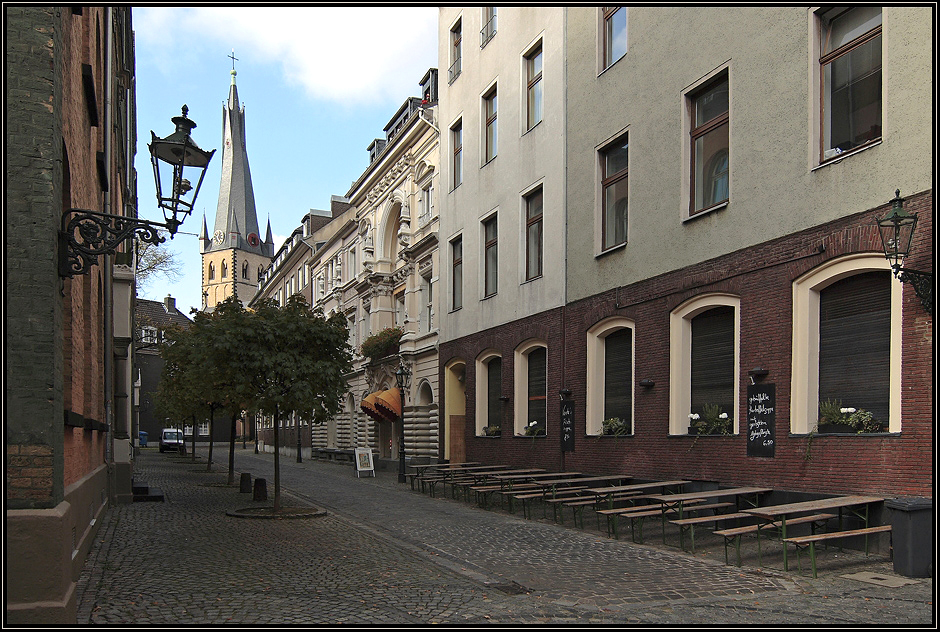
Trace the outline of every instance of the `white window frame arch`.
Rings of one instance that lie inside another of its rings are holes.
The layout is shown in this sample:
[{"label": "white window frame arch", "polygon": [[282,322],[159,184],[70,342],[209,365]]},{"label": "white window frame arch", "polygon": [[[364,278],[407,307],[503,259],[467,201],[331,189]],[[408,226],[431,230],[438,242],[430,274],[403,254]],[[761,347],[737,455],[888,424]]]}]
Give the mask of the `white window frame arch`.
[{"label": "white window frame arch", "polygon": [[[818,421],[819,391],[819,304],[821,291],[841,279],[866,272],[892,270],[882,253],[864,253],[839,258],[828,262],[804,274],[793,282],[792,349],[790,419],[790,433],[805,434],[815,429]],[[891,282],[890,315],[891,320],[889,369],[890,375],[889,398],[889,432],[898,433],[901,428],[902,299],[902,283]]]},{"label": "white window frame arch", "polygon": [[586,336],[587,340],[586,413],[586,435],[601,435],[603,431],[602,423],[604,419],[605,404],[604,399],[606,380],[605,368],[606,350],[605,340],[607,336],[623,329],[630,329],[632,333],[631,356],[631,408],[634,412],[630,434],[633,434],[635,418],[635,322],[625,317],[615,316],[600,321],[588,330]]},{"label": "white window frame arch", "polygon": [[[546,348],[546,403],[548,400],[548,389],[550,372],[548,354],[548,343],[542,339],[532,338],[518,345],[514,351],[514,387],[513,391],[514,399],[514,434],[523,435],[528,419],[528,356],[535,348]],[[548,434],[547,429],[548,407],[546,405],[546,435]]]},{"label": "white window frame arch", "polygon": [[488,374],[489,369],[488,362],[494,358],[498,358],[502,361],[502,354],[496,350],[491,348],[485,350],[478,355],[474,362],[475,374],[475,435],[482,435],[488,424]]},{"label": "white window frame arch", "polygon": [[734,308],[734,402],[732,434],[738,434],[740,426],[740,299],[737,295],[718,293],[708,293],[689,299],[673,310],[670,316],[670,356],[669,435],[687,434],[689,425],[689,414],[691,407],[691,352],[692,318],[712,308],[726,306]]}]

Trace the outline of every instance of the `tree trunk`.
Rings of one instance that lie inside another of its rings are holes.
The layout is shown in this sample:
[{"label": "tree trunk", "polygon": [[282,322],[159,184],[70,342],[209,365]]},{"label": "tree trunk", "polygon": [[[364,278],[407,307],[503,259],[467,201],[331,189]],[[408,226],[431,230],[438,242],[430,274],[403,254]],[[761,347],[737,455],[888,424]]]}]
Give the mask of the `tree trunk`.
[{"label": "tree trunk", "polygon": [[232,412],[231,416],[229,449],[229,461],[228,484],[233,486],[234,482],[234,457],[235,445],[236,423],[238,412]]},{"label": "tree trunk", "polygon": [[214,419],[214,413],[215,407],[210,405],[210,415],[209,436],[209,440],[207,464],[207,472],[211,472],[212,463],[213,445]]},{"label": "tree trunk", "polygon": [[197,430],[196,419],[195,414],[192,414],[193,427],[192,442],[192,453],[191,459],[194,463],[196,459],[196,438]]},{"label": "tree trunk", "polygon": [[279,434],[280,430],[279,409],[276,405],[274,419],[274,505],[273,510],[276,514],[280,507],[280,487],[279,464]]}]

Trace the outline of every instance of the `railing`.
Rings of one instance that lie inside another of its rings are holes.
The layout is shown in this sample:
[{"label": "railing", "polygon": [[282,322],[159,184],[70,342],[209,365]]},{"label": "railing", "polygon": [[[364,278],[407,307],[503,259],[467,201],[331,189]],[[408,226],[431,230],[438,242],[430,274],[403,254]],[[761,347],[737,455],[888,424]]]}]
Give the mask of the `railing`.
[{"label": "railing", "polygon": [[497,31],[497,16],[494,14],[481,30],[481,43],[480,45],[481,49],[494,37]]},{"label": "railing", "polygon": [[449,84],[453,82],[459,75],[461,71],[461,62],[462,58],[458,58],[450,67],[448,71]]}]

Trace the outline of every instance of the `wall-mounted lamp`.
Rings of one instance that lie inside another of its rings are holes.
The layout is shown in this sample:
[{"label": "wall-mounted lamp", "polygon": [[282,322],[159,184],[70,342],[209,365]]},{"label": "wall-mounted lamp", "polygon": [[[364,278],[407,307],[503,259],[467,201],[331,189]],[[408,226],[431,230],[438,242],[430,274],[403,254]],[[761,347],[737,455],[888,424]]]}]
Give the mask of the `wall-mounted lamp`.
[{"label": "wall-mounted lamp", "polygon": [[559,392],[560,399],[563,401],[571,398],[572,393],[570,389],[564,388],[566,389],[560,389]]},{"label": "wall-mounted lamp", "polygon": [[[166,241],[159,233],[160,229],[168,231],[172,239],[186,215],[191,213],[208,165],[215,151],[203,151],[190,139],[190,132],[197,124],[187,117],[188,106],[182,105],[182,116],[172,118],[177,130],[162,140],[152,132],[152,141],[149,147],[153,164],[158,205],[163,209],[165,224],[138,219],[132,206],[127,206],[135,215],[112,215],[91,210],[74,208],[64,211],[58,238],[60,277],[71,277],[87,273],[102,254],[114,254],[119,244],[134,236],[146,243],[158,244]],[[163,196],[159,168],[160,161],[170,165],[173,170],[168,189],[172,192],[170,196]],[[189,179],[183,177],[186,167],[197,170],[198,180],[194,190]],[[188,200],[183,198],[191,192],[193,196]],[[183,219],[177,217],[182,212]]]},{"label": "wall-mounted lamp", "polygon": [[756,381],[762,379],[768,375],[769,371],[763,368],[757,367],[758,368],[751,369],[748,373],[750,381],[753,386],[756,382]]},{"label": "wall-mounted lamp", "polygon": [[902,267],[903,260],[909,253],[914,232],[918,218],[916,214],[907,213],[903,208],[903,200],[898,189],[892,203],[891,209],[888,215],[876,221],[880,234],[886,259],[888,260],[895,275],[902,283],[907,282],[911,284],[927,312],[932,316],[933,312],[933,273],[919,271]]},{"label": "wall-mounted lamp", "polygon": [[642,379],[639,381],[639,385],[645,388],[650,388],[654,386],[656,384],[653,380],[646,378],[648,379]]},{"label": "wall-mounted lamp", "polygon": [[509,396],[502,395],[504,396],[500,396],[499,399],[501,402],[505,403],[509,402],[510,399]]}]

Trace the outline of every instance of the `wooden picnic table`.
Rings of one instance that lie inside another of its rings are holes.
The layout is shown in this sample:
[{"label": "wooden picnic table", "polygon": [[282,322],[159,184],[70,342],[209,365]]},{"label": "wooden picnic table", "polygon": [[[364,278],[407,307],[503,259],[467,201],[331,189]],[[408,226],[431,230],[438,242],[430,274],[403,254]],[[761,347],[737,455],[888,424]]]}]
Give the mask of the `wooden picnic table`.
[{"label": "wooden picnic table", "polygon": [[492,477],[494,481],[499,481],[502,486],[507,490],[511,492],[513,483],[520,480],[538,482],[537,479],[545,479],[562,478],[566,476],[581,476],[580,472],[547,472],[543,471],[538,472],[507,474],[502,473],[494,474]]},{"label": "wooden picnic table", "polygon": [[[868,521],[868,508],[871,503],[882,502],[884,498],[871,496],[857,495],[851,495],[778,505],[770,505],[741,510],[742,512],[752,514],[768,522],[779,521],[781,538],[786,541],[786,522],[788,516],[810,512],[816,512],[827,509],[839,509],[839,530],[842,530],[842,513],[844,509],[848,511],[863,521],[865,529],[869,526]],[[783,559],[784,571],[788,570],[787,547],[784,541]],[[867,534],[865,535],[867,551]]]},{"label": "wooden picnic table", "polygon": [[[493,477],[520,474],[532,474],[545,472],[544,468],[520,468],[516,469],[490,473],[489,475]],[[478,501],[484,509],[486,506],[486,497],[489,492],[503,491],[503,484],[501,481],[499,489],[496,489],[494,484],[493,489],[480,490],[476,490]],[[482,503],[480,501],[482,493]],[[485,478],[483,482],[485,483]],[[478,485],[478,483],[473,484]]]},{"label": "wooden picnic table", "polygon": [[658,481],[643,483],[595,488],[589,488],[587,491],[596,495],[599,501],[606,498],[608,502],[608,508],[612,508],[613,496],[620,493],[627,492],[640,492],[652,489],[660,488],[661,492],[665,494],[668,487],[680,487],[691,482],[687,480],[670,480],[666,481]]},{"label": "wooden picnic table", "polygon": [[[678,494],[652,495],[651,500],[661,502],[663,543],[665,544],[666,538],[665,534],[666,528],[667,515],[671,510],[675,512],[679,520],[683,520],[683,502],[693,500],[698,501],[733,496],[735,500],[735,507],[740,509],[740,503],[742,499],[753,507],[757,507],[759,494],[771,492],[772,488],[752,487],[739,487],[735,488],[723,488]],[[680,547],[684,548],[682,529],[680,527]]]},{"label": "wooden picnic table", "polygon": [[565,479],[553,479],[542,481],[534,481],[538,484],[551,490],[551,497],[554,498],[556,489],[560,486],[575,484],[581,484],[599,482],[621,481],[632,478],[632,475],[620,474],[615,475],[611,475],[580,477],[573,477]]}]

